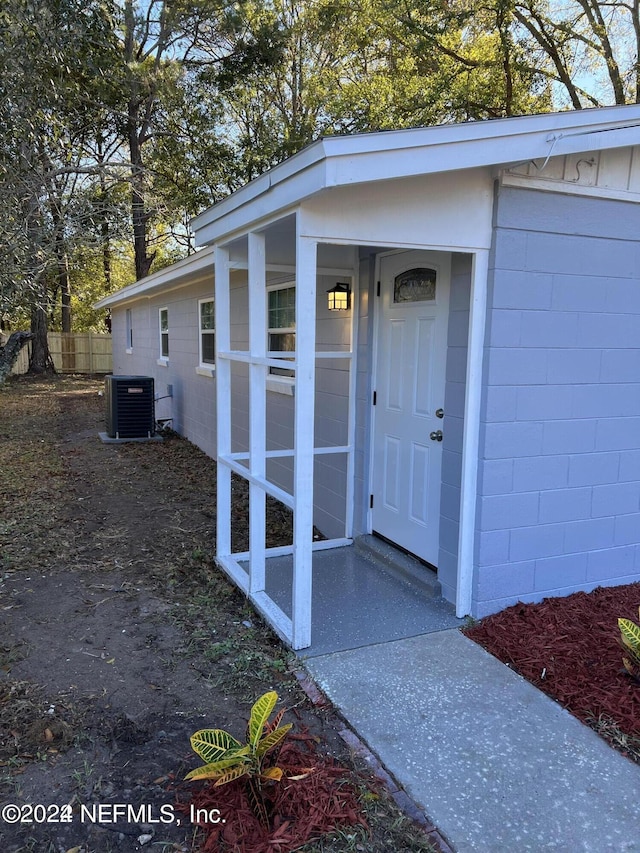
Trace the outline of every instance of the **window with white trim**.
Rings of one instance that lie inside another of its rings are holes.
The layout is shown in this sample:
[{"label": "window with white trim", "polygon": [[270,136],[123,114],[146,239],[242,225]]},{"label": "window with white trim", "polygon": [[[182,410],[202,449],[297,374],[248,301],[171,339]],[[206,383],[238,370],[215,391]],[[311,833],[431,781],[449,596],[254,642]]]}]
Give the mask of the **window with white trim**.
[{"label": "window with white trim", "polygon": [[215,330],[214,299],[205,299],[199,301],[199,356],[201,365],[215,365]]},{"label": "window with white trim", "polygon": [[132,316],[132,309],[126,309],[126,350],[129,354],[133,349],[133,339]]},{"label": "window with white trim", "polygon": [[160,343],[160,355],[161,359],[168,359],[169,355],[169,323],[168,308],[163,308],[159,309],[159,321]]},{"label": "window with white trim", "polygon": [[[295,284],[289,283],[284,284],[269,288],[267,292],[268,301],[267,306],[268,346],[270,353],[277,354],[288,352],[294,353],[296,345],[295,318]],[[294,371],[288,368],[270,367],[271,376],[294,377]],[[294,360],[292,356],[289,360]]]}]

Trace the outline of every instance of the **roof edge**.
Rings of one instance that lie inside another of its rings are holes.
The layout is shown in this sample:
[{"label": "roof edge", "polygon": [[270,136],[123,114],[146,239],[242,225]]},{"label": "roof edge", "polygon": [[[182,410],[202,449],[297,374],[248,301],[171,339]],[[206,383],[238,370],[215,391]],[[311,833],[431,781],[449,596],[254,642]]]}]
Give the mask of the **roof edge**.
[{"label": "roof edge", "polygon": [[124,302],[144,296],[149,296],[166,286],[170,282],[174,285],[184,285],[190,279],[198,280],[198,273],[204,274],[208,269],[214,276],[214,267],[213,260],[214,250],[211,245],[198,250],[193,254],[109,295],[104,297],[93,305],[94,309],[109,308]]},{"label": "roof edge", "polygon": [[[356,163],[377,155],[388,163],[395,159],[395,154],[420,149],[428,156],[429,152],[446,151],[446,156],[435,156],[427,161],[405,157],[402,170],[396,167],[387,175],[374,171],[371,180],[400,177],[402,172],[408,178],[412,168],[422,174],[511,163],[517,140],[528,141],[526,159],[535,148],[535,156],[546,156],[551,153],[560,153],[557,141],[607,131],[631,129],[640,126],[640,105],[634,104],[520,116],[498,119],[338,136],[326,136],[281,163],[197,216],[190,222],[197,239],[200,232],[229,215],[253,204],[267,193],[288,182],[292,191],[284,194],[289,205],[301,202],[310,189],[303,177],[311,168],[324,162],[323,188],[358,182]],[[465,151],[461,161],[456,165],[456,151]],[[597,147],[608,147],[601,142]]]}]

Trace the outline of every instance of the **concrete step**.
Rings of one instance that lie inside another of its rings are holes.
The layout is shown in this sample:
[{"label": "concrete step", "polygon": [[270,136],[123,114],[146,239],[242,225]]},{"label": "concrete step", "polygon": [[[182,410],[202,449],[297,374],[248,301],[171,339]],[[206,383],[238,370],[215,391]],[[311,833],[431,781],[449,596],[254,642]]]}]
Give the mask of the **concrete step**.
[{"label": "concrete step", "polygon": [[355,538],[353,546],[359,553],[373,561],[382,565],[389,574],[418,588],[428,597],[434,599],[441,599],[441,585],[437,578],[436,572],[428,567],[416,558],[398,549],[376,536],[368,534]]}]

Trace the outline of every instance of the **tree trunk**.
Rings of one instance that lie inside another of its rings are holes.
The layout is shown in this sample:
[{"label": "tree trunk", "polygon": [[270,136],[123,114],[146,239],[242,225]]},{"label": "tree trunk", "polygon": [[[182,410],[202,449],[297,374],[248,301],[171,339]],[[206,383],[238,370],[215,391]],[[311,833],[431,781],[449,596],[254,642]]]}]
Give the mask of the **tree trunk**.
[{"label": "tree trunk", "polygon": [[23,331],[19,331],[11,334],[5,346],[0,348],[0,384],[2,384],[11,371],[17,359],[20,352],[29,340],[32,340],[33,336],[30,332]]},{"label": "tree trunk", "polygon": [[99,198],[100,202],[99,210],[100,222],[100,235],[102,251],[102,264],[105,288],[105,293],[110,293],[112,288],[111,238],[109,220],[106,211],[108,200],[108,193],[104,170],[102,167],[104,163],[104,141],[101,131],[97,136],[97,159],[100,166],[99,176],[100,188]]},{"label": "tree trunk", "polygon": [[56,245],[57,265],[57,274],[61,299],[61,329],[63,333],[71,333],[71,301],[69,271],[68,257],[66,252],[59,240]]},{"label": "tree trunk", "polygon": [[[150,213],[146,210],[145,173],[142,148],[148,128],[155,98],[154,85],[144,96],[140,90],[139,82],[133,74],[129,80],[130,88],[127,111],[127,137],[131,167],[131,203],[136,279],[140,280],[148,275],[155,256],[148,254],[147,227]],[[124,13],[125,25],[125,56],[128,64],[139,61],[135,45],[135,18],[132,0],[126,0]]]},{"label": "tree trunk", "polygon": [[47,318],[45,305],[35,300],[31,308],[31,322],[32,346],[29,367],[29,373],[34,374],[55,374],[55,369],[48,345],[47,332]]}]

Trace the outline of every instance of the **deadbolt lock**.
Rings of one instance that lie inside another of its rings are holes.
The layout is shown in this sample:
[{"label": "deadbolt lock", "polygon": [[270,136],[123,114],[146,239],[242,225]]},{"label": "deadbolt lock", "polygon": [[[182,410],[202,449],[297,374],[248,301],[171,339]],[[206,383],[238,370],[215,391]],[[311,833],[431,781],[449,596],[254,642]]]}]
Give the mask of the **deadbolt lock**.
[{"label": "deadbolt lock", "polygon": [[444,409],[442,408],[438,408],[435,412],[435,416],[440,419],[444,418]]},{"label": "deadbolt lock", "polygon": [[430,436],[431,440],[436,441],[442,441],[443,439],[443,434],[442,430],[431,431]]}]

